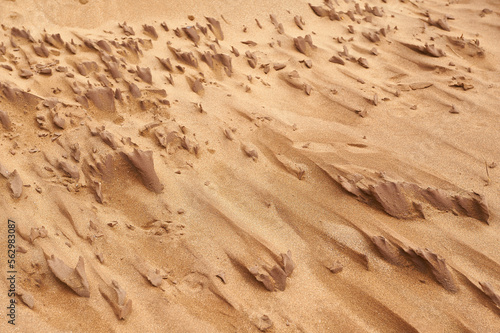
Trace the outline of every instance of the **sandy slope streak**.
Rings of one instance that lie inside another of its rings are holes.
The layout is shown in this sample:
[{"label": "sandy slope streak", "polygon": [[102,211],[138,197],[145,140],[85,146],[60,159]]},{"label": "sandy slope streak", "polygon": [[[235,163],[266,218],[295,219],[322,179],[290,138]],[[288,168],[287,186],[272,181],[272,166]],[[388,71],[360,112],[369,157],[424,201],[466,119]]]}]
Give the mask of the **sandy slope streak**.
[{"label": "sandy slope streak", "polygon": [[[180,331],[274,331],[489,332],[499,327],[500,264],[498,213],[498,121],[499,85],[498,4],[471,2],[372,1],[368,4],[341,1],[322,4],[282,3],[269,15],[246,5],[244,15],[235,8],[220,17],[208,11],[188,21],[185,9],[176,8],[174,18],[110,25],[102,30],[30,28],[21,4],[8,2],[0,43],[0,173],[2,221],[10,217],[18,223],[18,267],[22,292],[18,328],[25,331]],[[53,2],[44,13],[54,22]]]}]

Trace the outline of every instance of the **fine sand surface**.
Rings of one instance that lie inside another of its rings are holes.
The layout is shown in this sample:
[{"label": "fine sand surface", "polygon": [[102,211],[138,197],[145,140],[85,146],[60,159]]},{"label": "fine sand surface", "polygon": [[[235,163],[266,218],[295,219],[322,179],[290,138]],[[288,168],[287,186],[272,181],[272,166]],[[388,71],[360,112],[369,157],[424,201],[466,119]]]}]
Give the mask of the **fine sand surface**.
[{"label": "fine sand surface", "polygon": [[[500,2],[493,0],[388,0],[274,1],[0,0],[0,190],[1,332],[500,332],[500,101]],[[17,315],[15,328],[6,323],[7,218],[17,224]]]}]

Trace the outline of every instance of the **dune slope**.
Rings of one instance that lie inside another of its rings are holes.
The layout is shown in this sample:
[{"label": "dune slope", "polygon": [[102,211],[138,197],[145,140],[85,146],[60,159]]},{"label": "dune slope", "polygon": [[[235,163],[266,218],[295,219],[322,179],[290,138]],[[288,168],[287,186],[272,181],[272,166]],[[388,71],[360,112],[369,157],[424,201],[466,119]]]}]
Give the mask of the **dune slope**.
[{"label": "dune slope", "polygon": [[[17,225],[18,315],[15,328],[2,321],[1,331],[74,332],[495,332],[500,326],[499,176],[500,32],[500,4],[495,1],[314,1],[186,1],[170,4],[163,1],[35,0],[1,2],[0,18],[0,216],[2,223],[1,244],[7,244],[7,218]],[[6,279],[1,279],[2,290],[8,290]],[[1,250],[1,261],[6,262],[6,250]]]}]

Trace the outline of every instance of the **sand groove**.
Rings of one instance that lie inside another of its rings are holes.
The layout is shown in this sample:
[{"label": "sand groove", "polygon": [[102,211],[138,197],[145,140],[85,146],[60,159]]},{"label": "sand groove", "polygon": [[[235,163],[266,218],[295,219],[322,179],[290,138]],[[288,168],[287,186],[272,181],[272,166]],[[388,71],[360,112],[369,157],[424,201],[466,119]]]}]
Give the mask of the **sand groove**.
[{"label": "sand groove", "polygon": [[151,332],[373,332],[492,332],[497,329],[500,311],[499,198],[499,67],[498,21],[500,6],[490,1],[305,1],[243,2],[188,1],[182,3],[122,1],[60,1],[3,1],[0,19],[0,218],[16,220],[20,326],[22,331]]}]

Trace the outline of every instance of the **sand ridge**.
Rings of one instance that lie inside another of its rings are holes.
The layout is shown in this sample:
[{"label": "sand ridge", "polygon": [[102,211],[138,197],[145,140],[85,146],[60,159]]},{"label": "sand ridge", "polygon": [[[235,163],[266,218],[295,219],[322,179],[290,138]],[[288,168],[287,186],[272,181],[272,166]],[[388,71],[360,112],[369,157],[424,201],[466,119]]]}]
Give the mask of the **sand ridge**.
[{"label": "sand ridge", "polygon": [[37,1],[4,1],[0,21],[0,217],[17,221],[19,280],[18,331],[153,332],[253,332],[390,332],[495,331],[500,314],[499,197],[498,107],[500,89],[497,34],[500,5],[487,1],[327,1],[187,2],[174,5],[155,0],[147,5],[131,1]]}]

